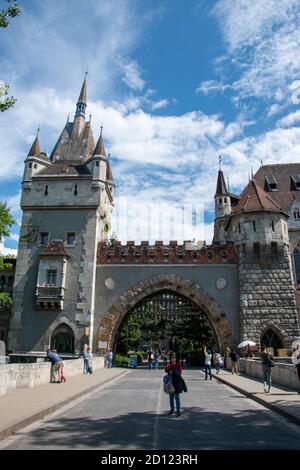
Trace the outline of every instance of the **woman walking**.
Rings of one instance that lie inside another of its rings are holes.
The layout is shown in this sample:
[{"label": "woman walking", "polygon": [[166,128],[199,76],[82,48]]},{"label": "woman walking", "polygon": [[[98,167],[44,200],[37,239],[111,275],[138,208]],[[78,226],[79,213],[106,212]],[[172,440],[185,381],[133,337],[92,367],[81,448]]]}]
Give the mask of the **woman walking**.
[{"label": "woman walking", "polygon": [[264,392],[266,393],[270,393],[271,387],[271,375],[273,364],[274,366],[273,360],[273,356],[268,352],[266,347],[264,346],[263,346],[261,355],[262,367],[263,376],[264,388]]}]

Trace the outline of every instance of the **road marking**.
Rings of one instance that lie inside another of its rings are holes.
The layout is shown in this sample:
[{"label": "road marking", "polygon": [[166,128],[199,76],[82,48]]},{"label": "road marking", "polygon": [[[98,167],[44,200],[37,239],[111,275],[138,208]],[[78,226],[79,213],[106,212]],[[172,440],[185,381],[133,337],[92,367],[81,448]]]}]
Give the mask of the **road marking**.
[{"label": "road marking", "polygon": [[158,397],[157,405],[155,414],[154,427],[153,440],[152,449],[155,450],[157,449],[158,439],[158,422],[159,416],[161,416],[160,410],[161,406],[162,393],[163,389],[163,384],[161,380],[161,382]]}]

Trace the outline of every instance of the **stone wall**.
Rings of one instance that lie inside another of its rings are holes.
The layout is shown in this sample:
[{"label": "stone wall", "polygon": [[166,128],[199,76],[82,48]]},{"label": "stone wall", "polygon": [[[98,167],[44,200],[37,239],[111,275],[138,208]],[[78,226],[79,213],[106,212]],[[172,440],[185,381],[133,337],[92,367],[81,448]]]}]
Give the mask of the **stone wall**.
[{"label": "stone wall", "polygon": [[251,340],[255,342],[259,345],[261,337],[266,330],[270,328],[274,330],[282,340],[282,347],[286,348],[290,347],[293,339],[299,335],[299,330],[295,297],[295,291],[293,285],[289,258],[285,248],[282,256],[276,259],[270,260],[266,263],[261,260],[257,261],[248,259],[242,252],[240,255],[239,278],[240,284],[240,301],[241,305],[240,316],[241,340]]},{"label": "stone wall", "polygon": [[[298,380],[298,376],[294,372],[295,368],[293,364],[281,363],[276,361],[276,365],[272,369],[272,382],[276,384],[290,387],[300,392],[300,381]],[[260,360],[246,359],[240,359],[238,364],[240,372],[248,376],[257,378],[263,380],[262,368]],[[227,368],[231,369],[231,362],[229,358],[226,361]]]},{"label": "stone wall", "polygon": [[[0,396],[10,391],[20,387],[29,388],[49,383],[50,379],[50,370],[51,366],[50,362],[42,362],[44,363],[20,364],[12,364],[0,365]],[[76,359],[74,360],[70,360],[64,361],[65,371],[65,376],[67,377],[78,375],[83,373],[83,359]],[[104,368],[104,357],[93,357],[92,362],[93,369],[96,370]]]}]

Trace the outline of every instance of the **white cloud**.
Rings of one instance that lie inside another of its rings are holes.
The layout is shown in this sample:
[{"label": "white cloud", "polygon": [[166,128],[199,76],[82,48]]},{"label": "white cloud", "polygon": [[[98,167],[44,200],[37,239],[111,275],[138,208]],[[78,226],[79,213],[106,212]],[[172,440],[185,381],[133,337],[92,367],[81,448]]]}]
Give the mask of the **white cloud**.
[{"label": "white cloud", "polygon": [[5,242],[0,242],[0,255],[4,256],[11,255],[17,256],[17,249],[14,249],[5,247]]},{"label": "white cloud", "polygon": [[222,93],[227,89],[233,88],[230,86],[232,85],[224,84],[223,83],[213,80],[207,80],[209,81],[204,81],[200,83],[196,90],[197,93],[202,93],[206,95],[210,93],[217,92],[222,92]]},{"label": "white cloud", "polygon": [[137,62],[131,60],[131,61],[123,59],[120,59],[120,65],[122,70],[123,76],[122,80],[126,83],[128,87],[134,90],[141,91],[142,91],[145,85],[145,81],[141,78],[141,71],[139,66]]},{"label": "white cloud", "polygon": [[276,122],[278,126],[287,127],[291,126],[297,122],[299,122],[300,120],[300,110],[290,113],[286,116],[285,116]]},{"label": "white cloud", "polygon": [[212,11],[218,19],[228,51],[228,63],[235,66],[241,77],[231,85],[238,93],[239,100],[250,96],[263,97],[278,102],[290,99],[289,84],[300,77],[300,58],[298,52],[300,45],[300,4],[298,0],[268,0],[264,1],[258,0],[219,0]]}]

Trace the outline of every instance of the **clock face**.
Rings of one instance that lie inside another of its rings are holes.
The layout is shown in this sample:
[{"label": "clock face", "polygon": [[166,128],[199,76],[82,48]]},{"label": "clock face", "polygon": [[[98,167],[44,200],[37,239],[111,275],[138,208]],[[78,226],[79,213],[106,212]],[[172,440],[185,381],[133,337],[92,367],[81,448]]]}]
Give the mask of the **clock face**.
[{"label": "clock face", "polygon": [[227,280],[223,277],[219,277],[216,281],[216,288],[219,290],[221,290],[225,288],[227,283]]}]

